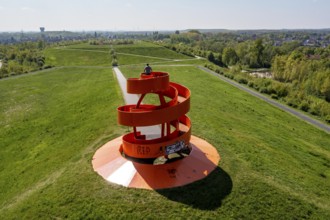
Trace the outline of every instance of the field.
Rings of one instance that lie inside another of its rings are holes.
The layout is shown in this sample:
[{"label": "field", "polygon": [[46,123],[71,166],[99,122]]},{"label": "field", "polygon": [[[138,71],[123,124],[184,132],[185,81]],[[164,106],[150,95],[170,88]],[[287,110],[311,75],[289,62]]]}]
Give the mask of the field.
[{"label": "field", "polygon": [[107,183],[93,171],[91,164],[92,157],[95,151],[106,142],[127,132],[127,128],[118,126],[116,122],[116,107],[124,103],[118,85],[110,67],[109,46],[76,45],[71,48],[47,49],[47,62],[57,68],[0,81],[0,217],[4,219],[181,219],[330,219],[330,170],[330,135],[242,91],[195,67],[206,61],[191,58],[145,42],[140,42],[133,45],[114,46],[119,62],[119,67],[127,77],[137,77],[144,67],[144,63],[150,63],[155,71],[169,72],[172,81],[185,85],[192,90],[191,109],[189,113],[193,124],[193,135],[203,138],[216,147],[222,158],[217,169],[205,179],[183,187],[154,191],[127,188]]}]

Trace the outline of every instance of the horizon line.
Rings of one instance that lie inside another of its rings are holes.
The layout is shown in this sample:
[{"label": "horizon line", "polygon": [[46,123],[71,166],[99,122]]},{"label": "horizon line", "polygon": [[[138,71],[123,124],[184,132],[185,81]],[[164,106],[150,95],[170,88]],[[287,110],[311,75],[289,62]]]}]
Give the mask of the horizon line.
[{"label": "horizon line", "polygon": [[[176,29],[161,29],[157,30],[153,29],[154,30],[148,29],[141,30],[125,29],[120,30],[106,29],[85,29],[79,30],[71,29],[65,30],[67,29],[59,30],[46,30],[43,32],[93,32],[97,31],[102,32],[153,32],[158,31],[162,32],[177,31],[199,30],[213,30],[234,31],[258,31],[262,30],[269,31],[293,30],[330,30],[330,27],[326,27],[324,28],[240,28],[236,29],[218,28],[196,28]],[[41,31],[39,30],[27,30],[21,29],[23,30],[8,30],[0,31],[0,33],[12,33],[31,32],[35,32],[39,33]]]}]

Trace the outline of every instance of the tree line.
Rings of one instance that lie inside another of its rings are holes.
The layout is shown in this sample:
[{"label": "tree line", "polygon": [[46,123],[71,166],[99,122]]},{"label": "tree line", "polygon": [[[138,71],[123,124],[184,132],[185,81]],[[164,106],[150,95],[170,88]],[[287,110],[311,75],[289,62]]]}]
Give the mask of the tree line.
[{"label": "tree line", "polygon": [[92,45],[125,45],[134,44],[134,41],[131,39],[110,39],[104,38],[100,38],[98,39],[93,39],[89,41],[89,44]]},{"label": "tree line", "polygon": [[45,66],[45,57],[43,53],[44,44],[43,40],[38,42],[26,42],[17,44],[5,45],[0,45],[0,58],[2,65],[0,69],[0,78],[8,77],[10,76],[17,75],[45,68],[50,68],[50,66]]}]

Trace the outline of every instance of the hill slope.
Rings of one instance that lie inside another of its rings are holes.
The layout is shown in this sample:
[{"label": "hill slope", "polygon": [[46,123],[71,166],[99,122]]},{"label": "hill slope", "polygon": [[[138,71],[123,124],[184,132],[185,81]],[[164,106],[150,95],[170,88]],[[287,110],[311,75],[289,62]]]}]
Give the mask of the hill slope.
[{"label": "hill slope", "polygon": [[[152,66],[155,71],[170,72],[171,81],[178,82],[191,89],[192,95],[190,116],[193,124],[193,134],[205,139],[216,147],[222,158],[218,168],[208,178],[186,186],[173,189],[154,191],[127,188],[107,183],[92,170],[91,163],[93,153],[105,142],[119,136],[128,130],[116,124],[116,107],[123,103],[119,88],[108,64],[102,57],[95,59],[95,52],[86,50],[86,45],[81,45],[81,50],[76,46],[68,53],[64,50],[57,52],[49,51],[49,56],[62,57],[56,60],[56,66],[66,66],[57,69],[0,81],[0,179],[0,216],[4,219],[47,219],[58,218],[81,219],[143,219],[224,219],[298,219],[303,218],[330,219],[329,171],[330,163],[330,135],[246,93],[193,66],[189,57],[181,57],[179,62],[164,48],[157,48],[158,52],[150,52],[154,58],[165,56],[163,62]],[[143,63],[151,61],[147,54],[152,48],[149,44],[148,49],[135,49],[143,44],[134,46],[134,54],[139,60],[131,60],[128,48],[123,55],[118,54],[119,63],[128,64],[119,67],[127,77],[137,77],[143,68]],[[81,52],[86,58],[84,62],[79,61]],[[92,50],[106,51],[108,49],[99,47]],[[77,56],[70,53],[76,50]]]}]

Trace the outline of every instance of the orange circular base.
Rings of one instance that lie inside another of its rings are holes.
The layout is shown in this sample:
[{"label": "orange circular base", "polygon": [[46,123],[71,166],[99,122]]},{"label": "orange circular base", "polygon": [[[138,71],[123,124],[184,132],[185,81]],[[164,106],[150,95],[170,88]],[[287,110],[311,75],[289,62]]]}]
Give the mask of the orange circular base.
[{"label": "orange circular base", "polygon": [[220,156],[215,148],[206,141],[194,136],[191,136],[190,144],[192,149],[189,155],[182,159],[166,164],[155,165],[151,164],[143,164],[131,161],[123,157],[119,149],[122,143],[122,136],[121,136],[105,144],[95,152],[92,162],[93,168],[96,172],[109,182],[125,186],[126,187],[150,189],[156,189],[171,188],[185,185],[204,178],[212,172],[217,166],[220,160]]}]

